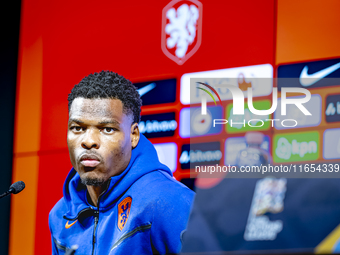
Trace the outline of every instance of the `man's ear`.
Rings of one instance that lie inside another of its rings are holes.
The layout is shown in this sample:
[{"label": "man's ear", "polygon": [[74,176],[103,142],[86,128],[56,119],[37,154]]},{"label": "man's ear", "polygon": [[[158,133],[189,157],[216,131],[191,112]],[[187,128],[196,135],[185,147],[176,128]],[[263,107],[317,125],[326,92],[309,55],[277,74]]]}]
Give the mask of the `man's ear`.
[{"label": "man's ear", "polygon": [[131,126],[131,132],[130,136],[131,140],[132,148],[135,148],[138,144],[140,138],[140,134],[139,130],[138,123],[133,123]]}]

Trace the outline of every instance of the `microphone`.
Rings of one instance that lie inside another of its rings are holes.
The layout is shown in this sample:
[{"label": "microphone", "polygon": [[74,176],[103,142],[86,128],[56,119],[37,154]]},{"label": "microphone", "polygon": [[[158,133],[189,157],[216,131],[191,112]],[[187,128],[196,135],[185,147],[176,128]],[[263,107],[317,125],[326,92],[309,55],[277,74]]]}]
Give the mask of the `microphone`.
[{"label": "microphone", "polygon": [[1,195],[0,196],[0,200],[3,196],[4,197],[12,193],[15,194],[16,194],[22,191],[25,187],[25,183],[23,181],[19,181],[14,183],[10,186],[9,190]]},{"label": "microphone", "polygon": [[18,181],[11,185],[8,192],[15,194],[16,194],[22,191],[25,187],[25,183],[22,181]]}]

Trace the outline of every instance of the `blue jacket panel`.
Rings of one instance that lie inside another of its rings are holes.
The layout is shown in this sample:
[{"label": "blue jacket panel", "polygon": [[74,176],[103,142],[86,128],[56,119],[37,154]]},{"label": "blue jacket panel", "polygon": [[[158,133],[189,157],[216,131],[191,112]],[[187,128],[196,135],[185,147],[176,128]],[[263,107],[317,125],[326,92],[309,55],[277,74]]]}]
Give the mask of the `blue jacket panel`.
[{"label": "blue jacket panel", "polygon": [[174,179],[170,170],[158,160],[157,154],[153,146],[142,134],[138,146],[132,152],[130,163],[124,172],[119,175],[110,178],[107,189],[100,197],[98,207],[92,207],[87,200],[86,187],[80,181],[80,177],[74,169],[71,170],[64,184],[64,196],[52,209],[49,216],[49,224],[52,237],[52,254],[65,254],[66,250],[75,245],[79,247],[75,254],[154,254],[179,253],[181,246],[180,234],[186,227],[194,194],[191,190]]}]

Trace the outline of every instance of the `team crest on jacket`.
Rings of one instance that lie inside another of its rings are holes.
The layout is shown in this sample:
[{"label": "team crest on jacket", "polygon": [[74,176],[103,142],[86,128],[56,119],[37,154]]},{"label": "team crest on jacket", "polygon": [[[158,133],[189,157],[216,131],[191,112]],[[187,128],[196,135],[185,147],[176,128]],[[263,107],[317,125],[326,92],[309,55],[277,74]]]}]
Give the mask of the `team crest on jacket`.
[{"label": "team crest on jacket", "polygon": [[118,208],[118,227],[121,231],[123,229],[128,219],[130,211],[132,200],[132,198],[130,197],[126,197],[119,203]]},{"label": "team crest on jacket", "polygon": [[200,47],[202,34],[202,4],[197,0],[174,0],[164,7],[162,14],[162,34],[161,47],[164,54],[179,65],[181,65],[195,53],[198,49]]}]

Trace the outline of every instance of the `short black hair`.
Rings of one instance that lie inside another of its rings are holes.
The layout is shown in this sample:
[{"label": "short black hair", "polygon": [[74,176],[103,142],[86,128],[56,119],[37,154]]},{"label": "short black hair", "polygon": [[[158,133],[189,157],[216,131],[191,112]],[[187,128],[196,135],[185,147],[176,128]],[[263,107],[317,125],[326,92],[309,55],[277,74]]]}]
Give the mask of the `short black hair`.
[{"label": "short black hair", "polygon": [[133,114],[133,123],[140,123],[140,116],[142,101],[138,92],[135,86],[128,80],[122,76],[116,73],[109,71],[102,71],[99,73],[94,73],[89,75],[85,77],[77,84],[73,88],[68,96],[68,108],[70,112],[72,101],[78,97],[82,98],[91,99],[97,98],[104,99],[118,99],[122,102],[123,106],[123,110],[125,114]]}]

